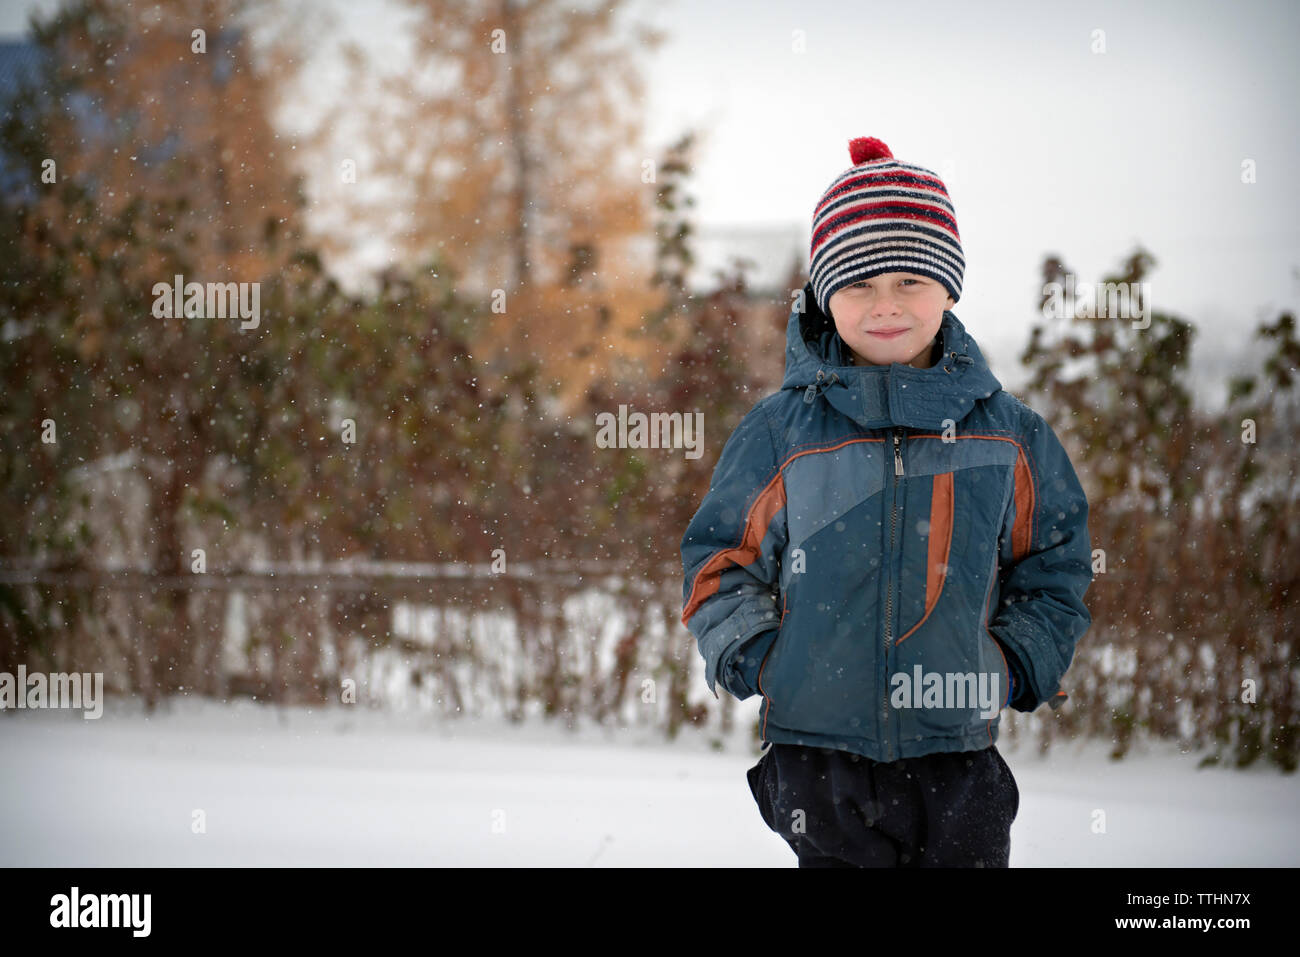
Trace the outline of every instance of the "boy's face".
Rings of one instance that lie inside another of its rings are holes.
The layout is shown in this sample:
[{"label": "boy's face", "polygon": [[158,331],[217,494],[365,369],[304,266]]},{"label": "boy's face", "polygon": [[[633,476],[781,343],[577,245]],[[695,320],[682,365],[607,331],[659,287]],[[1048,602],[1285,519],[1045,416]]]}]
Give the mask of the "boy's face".
[{"label": "boy's face", "polygon": [[[924,276],[903,272],[895,272],[878,275],[843,288],[832,295],[829,304],[837,330],[852,351],[854,365],[884,365],[895,362],[928,369],[934,340],[942,323],[943,312],[955,303],[943,284]],[[896,335],[884,335],[880,332],[902,330]]]}]

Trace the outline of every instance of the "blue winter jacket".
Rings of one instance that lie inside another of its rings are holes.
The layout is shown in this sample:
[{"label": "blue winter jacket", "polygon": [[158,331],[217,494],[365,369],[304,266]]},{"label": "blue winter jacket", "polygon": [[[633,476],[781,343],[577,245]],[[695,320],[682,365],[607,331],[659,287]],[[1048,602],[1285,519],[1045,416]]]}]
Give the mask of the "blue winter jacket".
[{"label": "blue winter jacket", "polygon": [[763,740],[843,749],[885,762],[931,753],[982,749],[995,742],[1000,707],[1026,711],[1065,699],[1059,685],[1091,620],[1083,599],[1092,578],[1087,499],[1065,450],[1046,420],[1001,388],[975,342],[952,312],[945,312],[939,334],[943,357],[932,367],[851,365],[847,347],[808,286],[788,320],[785,381],[745,415],[722,449],[708,492],[682,538],[684,623],[697,640],[711,692],[718,683],[740,700],[759,692]]}]

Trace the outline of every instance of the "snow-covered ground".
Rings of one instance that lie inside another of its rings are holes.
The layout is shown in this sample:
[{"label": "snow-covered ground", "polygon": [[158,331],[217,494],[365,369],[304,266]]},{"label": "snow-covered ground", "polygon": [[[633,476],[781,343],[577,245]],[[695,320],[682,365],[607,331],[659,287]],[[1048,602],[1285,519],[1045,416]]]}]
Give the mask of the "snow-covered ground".
[{"label": "snow-covered ground", "polygon": [[[710,746],[713,735],[689,730],[669,744],[646,729],[625,730],[441,719],[425,714],[378,713],[341,705],[327,711],[184,700],[149,718],[132,702],[111,701],[98,721],[67,711],[13,711],[0,716],[0,864],[46,866],[307,865],[562,866],[795,866],[794,854],[762,823],[744,775],[758,757],[745,743],[748,709],[738,709],[738,732],[722,751]],[[999,746],[1018,779],[1022,804],[1012,832],[1012,866],[1295,866],[1300,864],[1300,777],[1269,770],[1196,769],[1196,756],[1153,744],[1137,756],[1114,764],[1100,741],[1056,747],[1046,759],[1018,750],[1004,737]],[[1105,811],[1106,833],[1093,833],[1094,811]],[[195,833],[196,810],[202,812],[206,830]]]}]

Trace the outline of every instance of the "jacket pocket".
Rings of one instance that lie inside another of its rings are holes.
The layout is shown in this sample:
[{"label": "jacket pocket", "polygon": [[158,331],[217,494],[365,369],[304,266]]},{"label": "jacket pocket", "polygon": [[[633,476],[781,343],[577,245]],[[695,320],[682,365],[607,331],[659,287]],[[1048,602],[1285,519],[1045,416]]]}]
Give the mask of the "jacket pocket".
[{"label": "jacket pocket", "polygon": [[743,700],[758,691],[757,681],[762,665],[774,644],[780,627],[768,629],[749,639],[740,646],[730,666],[735,676],[735,680],[741,687],[733,691],[733,695]]},{"label": "jacket pocket", "polygon": [[768,660],[779,643],[781,639],[781,629],[778,628],[771,644],[764,654],[757,672],[756,687],[759,693],[768,698],[768,695],[762,684],[764,668],[767,666]]},{"label": "jacket pocket", "polygon": [[985,655],[985,662],[984,667],[990,675],[996,673],[999,677],[997,704],[999,711],[1005,708],[1010,687],[1011,675],[1009,664],[1000,646],[985,627],[981,630],[984,637]]},{"label": "jacket pocket", "polygon": [[788,610],[789,591],[788,585],[782,596],[782,615],[774,636],[771,643],[763,654],[762,659],[756,672],[754,686],[758,693],[767,698],[769,697],[763,687],[762,682],[764,670],[772,653],[781,642],[781,636]]},{"label": "jacket pocket", "polygon": [[872,611],[847,600],[837,603],[794,604],[760,669],[759,684],[767,703],[765,721],[782,728],[814,734],[837,735],[874,740],[879,730],[874,717],[882,706],[876,633],[878,623]]}]

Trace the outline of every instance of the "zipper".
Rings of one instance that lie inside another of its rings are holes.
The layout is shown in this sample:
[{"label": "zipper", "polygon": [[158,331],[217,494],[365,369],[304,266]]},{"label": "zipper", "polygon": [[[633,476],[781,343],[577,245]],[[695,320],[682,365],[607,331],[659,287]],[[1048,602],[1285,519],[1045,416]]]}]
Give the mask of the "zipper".
[{"label": "zipper", "polygon": [[892,761],[892,742],[887,725],[889,713],[888,694],[889,683],[888,658],[892,643],[892,622],[893,610],[892,605],[893,585],[892,576],[897,520],[897,494],[904,472],[901,454],[901,429],[895,428],[892,433],[894,464],[894,474],[893,493],[891,501],[890,544],[886,559],[888,563],[888,575],[886,596],[884,656],[885,672],[882,694],[882,736],[884,740],[886,752],[885,759],[887,763]]}]

